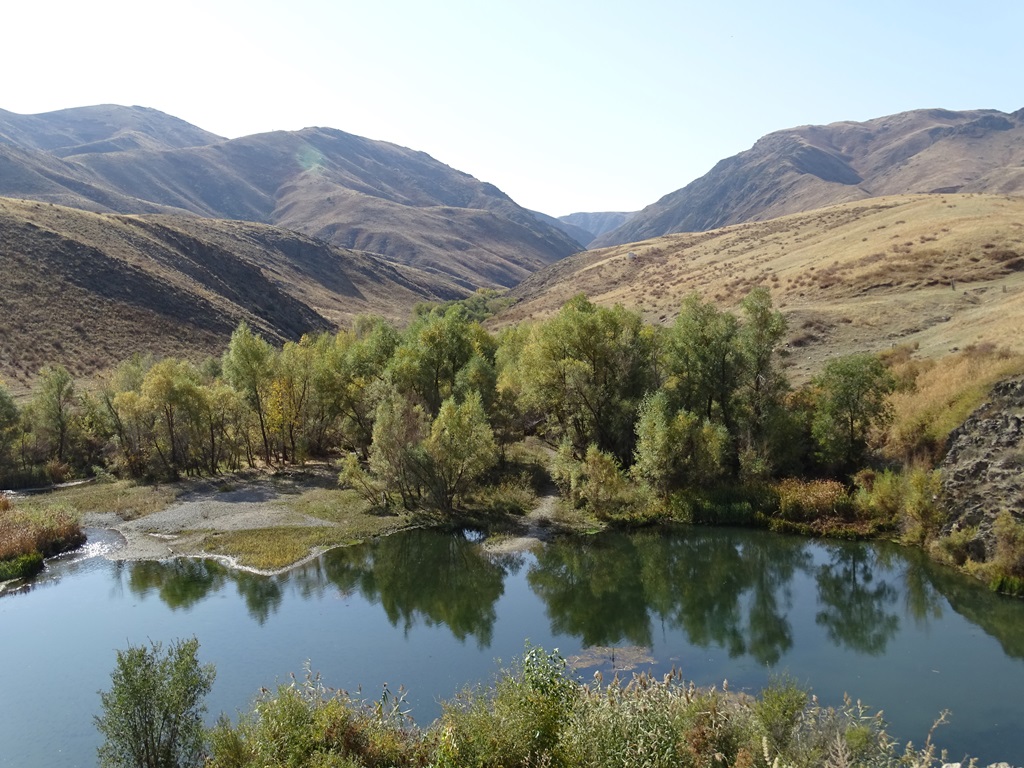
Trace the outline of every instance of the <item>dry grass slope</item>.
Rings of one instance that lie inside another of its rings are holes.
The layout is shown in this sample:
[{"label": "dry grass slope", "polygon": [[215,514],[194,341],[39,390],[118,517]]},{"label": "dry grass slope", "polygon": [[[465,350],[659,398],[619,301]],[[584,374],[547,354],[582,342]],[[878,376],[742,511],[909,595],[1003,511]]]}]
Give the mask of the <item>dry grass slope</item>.
[{"label": "dry grass slope", "polygon": [[340,249],[302,235],[266,225],[171,216],[140,217],[93,213],[41,203],[0,198],[0,343],[0,374],[14,393],[24,392],[45,363],[62,363],[75,375],[88,375],[138,352],[189,357],[220,353],[241,319],[277,342],[346,324],[357,314],[378,314],[403,322],[416,302],[460,297],[467,292],[448,279],[389,262],[369,254]]},{"label": "dry grass slope", "polygon": [[797,381],[815,372],[827,357],[856,351],[882,351],[900,344],[917,345],[921,357],[937,357],[973,344],[988,343],[1024,352],[1024,196],[951,194],[896,196],[849,203],[757,223],[742,224],[702,233],[679,234],[583,253],[556,264],[527,279],[510,294],[519,301],[499,317],[500,324],[550,317],[571,296],[582,291],[602,305],[621,304],[641,311],[649,322],[672,322],[684,297],[696,291],[731,309],[756,285],[766,285],[788,320],[790,361]]}]

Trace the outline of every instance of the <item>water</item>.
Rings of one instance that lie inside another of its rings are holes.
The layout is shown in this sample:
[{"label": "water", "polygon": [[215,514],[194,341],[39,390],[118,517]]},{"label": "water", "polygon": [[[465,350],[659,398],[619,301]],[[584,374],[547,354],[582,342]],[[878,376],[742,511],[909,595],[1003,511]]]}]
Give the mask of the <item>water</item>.
[{"label": "water", "polygon": [[938,731],[937,741],[953,753],[1024,763],[1024,601],[1001,598],[957,574],[929,563],[918,553],[884,545],[818,542],[751,531],[688,529],[678,531],[610,534],[553,542],[534,555],[489,556],[463,535],[423,531],[394,535],[374,544],[337,550],[277,578],[235,572],[211,561],[117,564],[97,556],[116,544],[116,538],[93,531],[86,550],[53,563],[28,589],[0,598],[0,767],[95,766],[97,692],[108,687],[116,649],[153,640],[199,637],[201,660],[217,666],[208,719],[246,709],[261,686],[272,689],[309,664],[329,685],[377,698],[386,683],[393,692],[404,685],[413,716],[426,725],[440,713],[439,700],[493,676],[500,666],[523,652],[525,640],[581,659],[580,677],[629,667],[661,673],[678,666],[688,680],[755,692],[780,672],[811,688],[825,704],[839,704],[845,692],[884,712],[895,736],[920,742],[942,709],[953,710],[952,722]]}]

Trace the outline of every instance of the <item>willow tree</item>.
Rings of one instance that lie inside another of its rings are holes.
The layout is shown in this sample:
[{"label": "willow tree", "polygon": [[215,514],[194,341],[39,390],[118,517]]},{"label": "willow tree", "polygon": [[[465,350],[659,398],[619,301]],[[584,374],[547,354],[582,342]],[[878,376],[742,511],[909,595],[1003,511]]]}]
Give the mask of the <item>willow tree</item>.
[{"label": "willow tree", "polygon": [[866,458],[869,434],[874,427],[886,423],[891,417],[891,408],[887,399],[895,385],[894,379],[878,357],[867,352],[837,358],[828,362],[822,371],[812,382],[815,388],[815,401],[812,431],[821,458],[825,464],[838,471],[852,470],[861,465]]},{"label": "willow tree", "polygon": [[43,432],[49,438],[49,455],[60,461],[64,461],[68,446],[75,406],[75,386],[73,378],[63,365],[48,365],[41,369],[37,391],[32,402],[33,408]]},{"label": "willow tree", "polygon": [[728,436],[724,427],[685,409],[673,409],[667,395],[663,390],[650,395],[642,404],[637,425],[637,444],[632,474],[662,497],[675,490],[713,483],[722,475],[723,462]]},{"label": "willow tree", "polygon": [[466,493],[497,460],[497,448],[493,434],[486,417],[480,396],[477,392],[471,392],[461,404],[456,404],[454,397],[444,401],[423,444],[424,451],[429,460],[426,484],[435,505],[443,511],[450,511],[458,498]]},{"label": "willow tree", "polygon": [[656,382],[655,332],[643,324],[639,314],[617,306],[611,308],[597,307],[581,294],[570,300],[553,319],[535,328],[517,360],[523,409],[545,415],[549,433],[556,443],[569,439],[577,458],[582,459],[591,445],[613,456],[622,466],[631,463],[635,438],[634,427],[638,407],[644,395]]},{"label": "willow tree", "polygon": [[182,768],[202,765],[205,740],[203,717],[206,709],[204,700],[211,688],[215,675],[213,665],[200,665],[197,657],[198,641],[194,638],[172,643],[165,653],[160,642],[153,642],[148,646],[133,646],[118,652],[110,690],[100,693],[101,713],[93,719],[104,740],[98,750],[99,765],[103,768]]},{"label": "willow tree", "polygon": [[224,354],[222,364],[225,378],[233,387],[244,395],[257,417],[264,450],[265,462],[271,464],[271,451],[267,420],[267,401],[274,378],[276,359],[275,349],[252,331],[243,320],[232,335],[228,348]]},{"label": "willow tree", "polygon": [[742,302],[743,320],[737,336],[737,345],[742,361],[741,380],[737,391],[742,423],[740,438],[744,472],[763,474],[770,470],[775,454],[781,452],[780,437],[790,431],[782,428],[786,415],[783,403],[789,388],[788,379],[782,367],[779,352],[787,327],[786,319],[773,306],[769,291],[760,286],[753,289]]}]

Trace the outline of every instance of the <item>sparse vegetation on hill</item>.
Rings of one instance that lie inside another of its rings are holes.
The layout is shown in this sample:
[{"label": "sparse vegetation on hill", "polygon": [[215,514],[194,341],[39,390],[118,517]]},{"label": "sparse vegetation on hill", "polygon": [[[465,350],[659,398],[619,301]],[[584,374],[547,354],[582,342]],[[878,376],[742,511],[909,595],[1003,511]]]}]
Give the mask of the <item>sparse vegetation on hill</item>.
[{"label": "sparse vegetation on hill", "polygon": [[0,271],[8,277],[0,283],[0,303],[6,309],[0,320],[0,374],[15,392],[25,392],[46,363],[62,363],[75,375],[91,375],[139,352],[192,358],[219,353],[239,321],[244,320],[278,343],[350,323],[358,314],[379,314],[397,321],[406,317],[416,302],[455,299],[468,293],[447,279],[395,264],[365,253],[343,250],[286,230],[255,224],[180,217],[137,217],[96,214],[41,203],[0,199]]},{"label": "sparse vegetation on hill", "polygon": [[638,310],[648,322],[670,324],[686,296],[696,291],[725,307],[735,307],[755,285],[766,286],[789,322],[786,352],[792,378],[807,381],[830,356],[863,351],[881,352],[902,344],[917,344],[920,357],[936,358],[974,344],[991,343],[1024,351],[1018,329],[1024,325],[1024,197],[977,195],[932,195],[873,199],[753,224],[744,224],[698,234],[681,234],[575,255],[528,278],[509,294],[517,302],[494,320],[497,325],[549,318],[578,291],[602,305],[620,304]]},{"label": "sparse vegetation on hill", "polygon": [[494,187],[435,160],[425,153],[327,128],[309,128],[293,132],[276,131],[227,141],[154,110],[110,106],[85,108],[28,116],[0,113],[0,196],[25,198],[106,213],[192,215],[272,224],[307,234],[342,248],[372,252],[456,282],[466,291],[479,287],[511,286],[533,271],[584,247],[561,229],[537,218]]},{"label": "sparse vegetation on hill", "polygon": [[1008,115],[994,110],[953,111],[936,109],[905,112],[862,122],[842,122],[824,126],[806,126],[779,131],[761,138],[751,149],[721,161],[705,175],[638,212],[627,223],[597,239],[590,247],[602,247],[645,240],[671,233],[704,231],[743,222],[760,221],[832,205],[883,196],[923,193],[948,194],[960,192],[1010,194],[1024,192],[1024,152],[1020,138],[1024,135],[1024,109]]}]

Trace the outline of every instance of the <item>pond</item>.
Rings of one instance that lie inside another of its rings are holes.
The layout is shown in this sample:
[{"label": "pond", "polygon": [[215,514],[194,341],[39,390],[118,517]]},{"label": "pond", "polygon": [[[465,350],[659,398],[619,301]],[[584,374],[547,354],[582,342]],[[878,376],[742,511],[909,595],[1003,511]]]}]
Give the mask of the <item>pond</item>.
[{"label": "pond", "polygon": [[522,654],[526,640],[572,658],[579,676],[679,669],[686,679],[757,693],[775,674],[787,674],[829,704],[840,704],[845,692],[884,712],[895,736],[920,742],[942,709],[952,710],[952,721],[936,733],[955,758],[967,751],[985,761],[1019,760],[1024,753],[1024,601],[1002,598],[909,550],[887,545],[813,541],[752,531],[703,528],[606,534],[550,542],[531,555],[487,555],[472,536],[417,530],[330,553],[278,577],[261,577],[200,560],[116,564],[96,555],[112,545],[108,534],[92,530],[86,550],[55,562],[29,587],[0,599],[0,767],[95,766],[97,691],[107,688],[117,648],[196,635],[202,659],[218,668],[209,702],[210,718],[247,709],[260,687],[272,688],[310,665],[330,685],[377,699],[386,683],[393,693],[403,686],[414,718],[426,725],[440,713],[439,700],[493,676],[500,664]]}]

